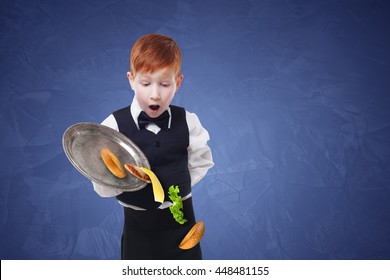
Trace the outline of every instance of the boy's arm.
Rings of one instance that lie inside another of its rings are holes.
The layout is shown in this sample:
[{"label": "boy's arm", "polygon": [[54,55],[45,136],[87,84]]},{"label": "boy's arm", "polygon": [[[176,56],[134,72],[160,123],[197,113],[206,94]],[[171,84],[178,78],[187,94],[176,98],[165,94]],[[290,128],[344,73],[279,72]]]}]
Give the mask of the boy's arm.
[{"label": "boy's arm", "polygon": [[[122,193],[122,191],[120,190],[116,190],[109,188],[103,186],[92,182],[93,187],[95,191],[99,196],[104,197],[111,197],[116,196]],[[119,130],[118,127],[117,123],[113,115],[111,115],[105,119],[101,124],[109,127],[114,129],[118,131]]]},{"label": "boy's arm", "polygon": [[207,131],[201,124],[196,114],[192,113],[186,112],[186,117],[189,130],[189,137],[188,158],[188,166],[191,177],[191,186],[193,186],[201,180],[205,176],[207,172],[214,164],[212,157],[211,151],[207,143],[210,139]]}]

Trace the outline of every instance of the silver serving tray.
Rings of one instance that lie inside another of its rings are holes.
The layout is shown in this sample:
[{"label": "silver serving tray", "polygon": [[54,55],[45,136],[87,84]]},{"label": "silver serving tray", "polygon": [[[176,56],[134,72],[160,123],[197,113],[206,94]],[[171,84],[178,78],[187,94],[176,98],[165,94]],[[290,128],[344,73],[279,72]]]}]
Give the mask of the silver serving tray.
[{"label": "silver serving tray", "polygon": [[122,163],[129,163],[150,169],[150,165],[146,157],[140,149],[128,138],[119,132],[103,125],[92,123],[79,123],[69,127],[64,133],[62,141],[65,154],[76,169],[87,178],[98,184],[109,188],[127,191],[136,191],[141,189],[147,185],[144,181],[140,180],[129,173],[122,179],[118,178],[109,171],[105,165],[100,155],[102,148],[107,147],[117,156]]}]

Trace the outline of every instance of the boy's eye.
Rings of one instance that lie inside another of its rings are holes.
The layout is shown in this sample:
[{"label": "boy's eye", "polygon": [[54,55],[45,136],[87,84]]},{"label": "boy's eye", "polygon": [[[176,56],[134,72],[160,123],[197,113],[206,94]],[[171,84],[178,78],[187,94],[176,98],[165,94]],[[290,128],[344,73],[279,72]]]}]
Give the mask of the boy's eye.
[{"label": "boy's eye", "polygon": [[164,87],[169,87],[171,85],[168,83],[162,83],[161,85]]},{"label": "boy's eye", "polygon": [[150,85],[150,83],[144,82],[142,83],[141,84],[146,87]]}]

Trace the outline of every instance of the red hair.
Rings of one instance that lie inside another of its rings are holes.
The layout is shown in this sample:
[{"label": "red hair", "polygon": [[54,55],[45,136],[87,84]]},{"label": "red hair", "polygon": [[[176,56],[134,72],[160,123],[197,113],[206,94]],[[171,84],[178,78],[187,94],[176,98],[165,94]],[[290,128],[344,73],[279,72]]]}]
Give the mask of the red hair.
[{"label": "red hair", "polygon": [[156,34],[149,34],[138,39],[131,50],[130,59],[130,72],[133,78],[137,72],[143,72],[150,73],[163,68],[171,68],[174,72],[176,79],[180,74],[182,59],[179,46],[177,44],[173,39],[167,36]]}]

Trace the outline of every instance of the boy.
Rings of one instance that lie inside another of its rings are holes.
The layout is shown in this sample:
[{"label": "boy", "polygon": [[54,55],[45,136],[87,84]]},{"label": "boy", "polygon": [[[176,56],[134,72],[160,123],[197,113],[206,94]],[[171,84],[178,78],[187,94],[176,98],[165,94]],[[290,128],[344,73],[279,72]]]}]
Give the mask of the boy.
[{"label": "boy", "polygon": [[[101,123],[117,130],[128,137],[144,152],[150,163],[151,169],[158,177],[163,187],[165,194],[165,200],[163,204],[155,203],[151,186],[147,186],[141,190],[134,192],[123,192],[119,190],[112,190],[93,183],[95,191],[102,197],[110,197],[115,196],[124,208],[124,226],[121,245],[121,259],[202,259],[200,244],[188,250],[179,249],[180,242],[196,222],[192,204],[191,187],[204,177],[207,172],[213,165],[211,151],[207,144],[209,137],[208,132],[203,128],[195,114],[187,112],[184,108],[170,105],[183,80],[183,76],[180,72],[181,66],[181,56],[179,47],[171,37],[155,34],[150,34],[140,38],[134,45],[130,57],[130,72],[126,72],[131,87],[135,94],[131,105],[116,111]],[[184,218],[188,221],[182,225],[176,222],[171,213],[169,207],[173,204],[169,199],[168,188],[173,185],[179,187],[183,203]]]}]

